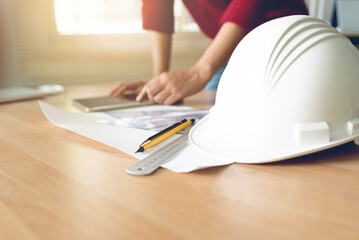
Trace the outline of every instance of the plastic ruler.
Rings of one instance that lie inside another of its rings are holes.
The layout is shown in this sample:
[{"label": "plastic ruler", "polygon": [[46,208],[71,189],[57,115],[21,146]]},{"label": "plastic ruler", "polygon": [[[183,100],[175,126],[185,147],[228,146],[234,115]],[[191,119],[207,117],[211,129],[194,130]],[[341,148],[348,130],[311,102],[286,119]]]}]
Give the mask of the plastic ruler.
[{"label": "plastic ruler", "polygon": [[126,170],[127,173],[135,175],[146,175],[150,174],[167,162],[174,156],[189,144],[188,135],[189,129],[180,137],[176,139],[147,157],[128,168]]}]

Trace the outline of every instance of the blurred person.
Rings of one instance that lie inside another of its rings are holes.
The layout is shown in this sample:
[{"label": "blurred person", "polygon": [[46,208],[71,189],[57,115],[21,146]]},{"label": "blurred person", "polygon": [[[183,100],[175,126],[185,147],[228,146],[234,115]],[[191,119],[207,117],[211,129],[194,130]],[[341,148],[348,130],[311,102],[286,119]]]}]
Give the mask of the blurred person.
[{"label": "blurred person", "polygon": [[153,70],[154,76],[151,80],[146,80],[129,83],[120,83],[115,89],[111,91],[110,95],[120,95],[127,91],[133,91],[138,93],[136,100],[141,101],[147,98],[157,103],[169,105],[198,92],[206,86],[210,89],[216,89],[227,62],[235,48],[244,36],[254,28],[267,21],[277,18],[290,15],[302,14],[307,15],[307,9],[303,0],[186,0],[182,1],[203,33],[207,36],[212,39],[211,43],[204,53],[194,66],[180,71],[169,71],[172,36],[174,29],[173,0],[142,0],[143,4],[142,8],[143,28],[150,31],[152,43],[152,48]]}]

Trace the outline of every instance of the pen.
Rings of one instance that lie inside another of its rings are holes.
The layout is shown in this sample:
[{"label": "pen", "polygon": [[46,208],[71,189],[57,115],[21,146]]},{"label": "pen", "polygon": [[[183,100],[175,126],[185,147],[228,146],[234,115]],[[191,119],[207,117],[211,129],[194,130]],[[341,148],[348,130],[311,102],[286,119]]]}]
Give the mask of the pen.
[{"label": "pen", "polygon": [[147,142],[141,145],[139,149],[135,152],[143,152],[148,149],[156,145],[161,142],[185,128],[193,123],[194,123],[195,119],[191,119],[170,130],[159,136],[150,141]]},{"label": "pen", "polygon": [[167,132],[172,129],[187,121],[187,119],[184,119],[170,126],[148,138],[143,142],[140,145],[140,146],[147,142],[152,140],[158,137],[166,132]]}]

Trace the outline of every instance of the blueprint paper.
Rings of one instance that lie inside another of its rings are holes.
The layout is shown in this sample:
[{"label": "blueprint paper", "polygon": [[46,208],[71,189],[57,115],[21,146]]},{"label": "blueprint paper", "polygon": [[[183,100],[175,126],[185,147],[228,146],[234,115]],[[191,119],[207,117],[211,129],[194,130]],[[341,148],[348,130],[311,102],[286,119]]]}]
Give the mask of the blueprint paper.
[{"label": "blueprint paper", "polygon": [[[113,124],[104,124],[100,122],[106,121],[111,122],[117,119],[116,118],[108,114],[102,112],[86,113],[79,113],[71,112],[52,106],[41,101],[38,102],[46,118],[56,126],[72,131],[78,134],[89,138],[115,148],[140,160],[148,156],[180,136],[181,135],[177,134],[146,151],[142,153],[135,153],[142,141],[158,131],[145,130],[118,126]],[[163,167],[175,172],[189,172],[195,170],[204,168],[224,165],[232,163],[201,151],[190,144],[168,162],[161,167]],[[165,110],[167,106],[163,106]]]},{"label": "blueprint paper", "polygon": [[201,119],[208,114],[209,110],[202,110],[194,109],[189,107],[181,106],[174,106],[152,105],[154,106],[149,106],[116,110],[112,111],[107,111],[106,113],[116,118],[116,120],[112,122],[112,124],[125,127],[131,127],[139,129],[152,130],[159,131],[171,125],[175,122],[178,122],[184,119],[193,119],[197,122]]}]

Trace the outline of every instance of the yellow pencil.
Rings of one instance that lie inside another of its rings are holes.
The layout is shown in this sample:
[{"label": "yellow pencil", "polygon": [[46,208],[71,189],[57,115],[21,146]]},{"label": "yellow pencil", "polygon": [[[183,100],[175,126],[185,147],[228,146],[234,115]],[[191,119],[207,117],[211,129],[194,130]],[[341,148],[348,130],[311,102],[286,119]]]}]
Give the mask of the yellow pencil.
[{"label": "yellow pencil", "polygon": [[154,146],[168,138],[177,133],[188,126],[192,124],[195,120],[194,118],[183,123],[169,131],[161,135],[156,138],[141,145],[139,149],[135,152],[143,152],[148,149]]}]

